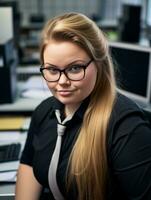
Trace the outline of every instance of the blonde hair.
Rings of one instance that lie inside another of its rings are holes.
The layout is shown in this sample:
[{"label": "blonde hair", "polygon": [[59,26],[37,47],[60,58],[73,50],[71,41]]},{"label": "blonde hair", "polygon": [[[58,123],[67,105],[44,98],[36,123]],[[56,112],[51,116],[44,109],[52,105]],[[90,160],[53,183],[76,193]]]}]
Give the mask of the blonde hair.
[{"label": "blonde hair", "polygon": [[71,153],[69,161],[68,176],[67,180],[70,187],[72,181],[75,180],[77,185],[78,193],[78,199],[81,200],[105,200],[107,177],[108,172],[107,157],[107,129],[115,98],[116,94],[116,86],[114,77],[114,73],[112,61],[110,57],[109,52],[108,44],[106,38],[103,33],[91,19],[82,14],[76,13],[68,13],[49,20],[44,28],[42,35],[41,52],[41,62],[43,62],[43,54],[45,47],[51,39],[58,41],[69,41],[74,43],[79,46],[92,58],[93,58],[97,68],[97,78],[95,86],[93,91],[90,96],[90,101],[87,109],[85,113],[83,121],[78,137]]}]

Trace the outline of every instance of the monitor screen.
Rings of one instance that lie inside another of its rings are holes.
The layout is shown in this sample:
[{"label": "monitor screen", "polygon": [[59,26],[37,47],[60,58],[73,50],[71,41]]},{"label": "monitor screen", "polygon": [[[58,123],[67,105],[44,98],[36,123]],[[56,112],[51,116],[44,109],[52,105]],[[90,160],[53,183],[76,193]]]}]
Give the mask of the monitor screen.
[{"label": "monitor screen", "polygon": [[151,48],[143,47],[142,47],[138,45],[133,45],[124,43],[116,42],[111,42],[110,45],[111,53],[116,69],[115,68],[116,73],[117,81],[118,86],[123,93],[132,98],[136,100],[141,101],[145,103],[149,103],[150,101],[151,87]]},{"label": "monitor screen", "polygon": [[[13,12],[11,7],[4,7],[0,5],[0,25],[1,29],[0,34],[0,42],[10,39],[12,39],[14,36],[13,19],[12,21]],[[5,19],[5,23],[4,21]]]},{"label": "monitor screen", "polygon": [[[3,1],[5,0],[1,1],[0,2],[1,16],[0,21],[2,22],[3,26],[2,26],[6,32],[5,34],[9,34],[7,33],[10,32],[14,40],[16,46],[18,47],[19,38],[20,34],[20,15],[19,11],[18,2],[16,1]],[[3,18],[2,16],[3,14]]]}]

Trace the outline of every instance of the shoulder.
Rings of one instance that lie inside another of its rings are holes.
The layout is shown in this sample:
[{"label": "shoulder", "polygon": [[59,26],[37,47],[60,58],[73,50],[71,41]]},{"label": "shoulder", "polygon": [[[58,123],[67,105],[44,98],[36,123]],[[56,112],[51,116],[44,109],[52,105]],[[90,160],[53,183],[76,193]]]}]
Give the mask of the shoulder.
[{"label": "shoulder", "polygon": [[53,96],[51,97],[50,97],[44,100],[36,107],[35,112],[38,112],[43,111],[44,112],[48,110],[48,109],[52,109],[53,107],[53,105],[55,100]]},{"label": "shoulder", "polygon": [[136,110],[138,111],[138,110],[140,111],[141,109],[140,108],[134,101],[127,97],[122,94],[118,93],[115,101],[114,110],[118,110],[116,111],[121,112],[127,111],[128,112]]},{"label": "shoulder", "polygon": [[139,126],[142,126],[142,124],[146,124],[148,123],[142,109],[133,101],[127,97],[121,94],[118,94],[115,100],[115,104],[114,104],[110,119],[108,127],[108,132],[109,140],[115,138],[122,137],[120,136],[126,135],[133,132],[134,129]]},{"label": "shoulder", "polygon": [[128,115],[134,114],[138,115],[142,115],[143,117],[143,112],[142,110],[134,101],[127,97],[123,95],[118,93],[116,98],[115,100],[115,104],[114,104],[111,116],[111,120],[116,120],[116,121]]},{"label": "shoulder", "polygon": [[36,108],[33,113],[32,118],[39,122],[49,113],[53,110],[53,106],[55,101],[55,99],[52,95],[52,97],[50,97],[42,101]]}]

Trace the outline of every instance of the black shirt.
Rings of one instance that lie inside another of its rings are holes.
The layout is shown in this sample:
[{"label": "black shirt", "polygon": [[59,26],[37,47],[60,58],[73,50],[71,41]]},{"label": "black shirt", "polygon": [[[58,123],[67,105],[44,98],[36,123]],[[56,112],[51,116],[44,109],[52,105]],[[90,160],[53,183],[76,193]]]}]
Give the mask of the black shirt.
[{"label": "black shirt", "polygon": [[[129,99],[120,94],[117,97],[112,113],[108,128],[107,143],[107,152],[110,180],[109,179],[108,195],[107,199],[110,200],[116,199],[117,200],[142,200],[140,199],[151,200],[151,128],[143,113],[139,107]],[[35,177],[44,188],[49,188],[48,183],[48,171],[51,158],[55,147],[57,136],[57,120],[55,114],[55,109],[63,110],[64,105],[53,97],[51,97],[42,102],[36,109],[33,114],[24,150],[21,159],[21,163],[23,163],[32,166],[34,171]],[[83,117],[89,102],[88,98],[83,102],[70,121],[66,125],[67,127],[64,134],[62,144],[57,173],[57,180],[59,188],[63,195],[65,195],[65,178],[67,165],[70,153],[77,137],[82,123]],[[65,199],[77,199],[74,193]],[[53,199],[51,192],[49,199]]]}]

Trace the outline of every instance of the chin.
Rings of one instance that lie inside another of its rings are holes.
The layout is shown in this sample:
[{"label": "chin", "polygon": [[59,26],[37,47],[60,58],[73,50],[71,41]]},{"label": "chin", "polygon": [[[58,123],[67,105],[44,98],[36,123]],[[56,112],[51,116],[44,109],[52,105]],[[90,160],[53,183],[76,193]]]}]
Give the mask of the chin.
[{"label": "chin", "polygon": [[67,104],[71,104],[75,103],[75,101],[67,99],[62,98],[58,98],[59,101],[64,104],[67,105]]},{"label": "chin", "polygon": [[[66,106],[67,104],[74,104],[78,102],[76,101],[75,97],[73,98],[73,97],[61,97],[60,96],[58,97],[57,95],[56,97],[61,103],[65,104]],[[78,101],[79,102],[79,101]]]}]

